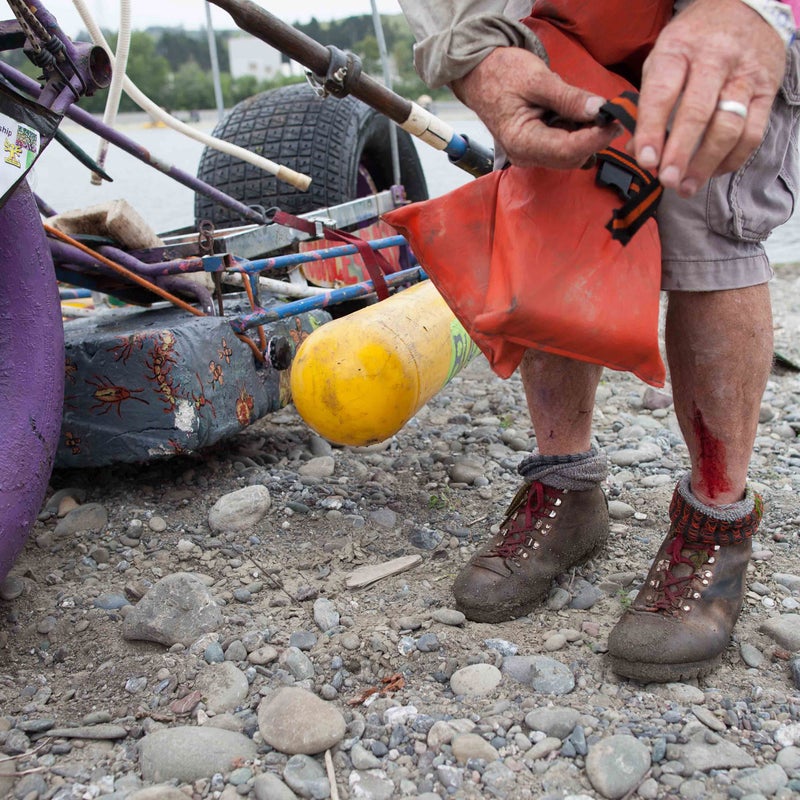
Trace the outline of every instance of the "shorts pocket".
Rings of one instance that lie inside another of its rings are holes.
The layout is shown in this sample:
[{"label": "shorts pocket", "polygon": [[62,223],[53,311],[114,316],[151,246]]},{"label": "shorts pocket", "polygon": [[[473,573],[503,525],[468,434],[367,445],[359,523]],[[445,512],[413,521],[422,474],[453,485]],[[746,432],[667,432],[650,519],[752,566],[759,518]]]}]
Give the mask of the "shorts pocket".
[{"label": "shorts pocket", "polygon": [[712,231],[727,237],[743,241],[757,242],[766,239],[773,229],[786,222],[794,211],[800,174],[800,155],[798,151],[798,120],[800,116],[800,61],[797,43],[790,47],[786,77],[773,106],[765,136],[759,147],[750,158],[737,172],[710,179],[707,199],[707,223]]}]

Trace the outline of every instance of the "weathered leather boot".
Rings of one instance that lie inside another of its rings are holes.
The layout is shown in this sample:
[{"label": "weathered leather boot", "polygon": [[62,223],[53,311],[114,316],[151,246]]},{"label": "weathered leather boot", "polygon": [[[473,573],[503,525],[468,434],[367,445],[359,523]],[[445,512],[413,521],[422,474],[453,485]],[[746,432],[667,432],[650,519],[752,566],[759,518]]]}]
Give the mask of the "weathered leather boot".
[{"label": "weathered leather boot", "polygon": [[[761,499],[756,495],[750,513],[735,519],[715,518],[690,504],[678,486],[674,493],[670,509],[670,529],[631,608],[625,612],[609,636],[608,651],[612,667],[620,675],[644,682],[666,682],[681,681],[705,675],[718,665],[726,648],[743,603],[747,565],[751,554],[751,538],[757,529],[762,515]],[[684,483],[684,492],[689,492],[687,479]]]},{"label": "weathered leather boot", "polygon": [[608,535],[608,513],[605,495],[599,486],[586,491],[556,489],[537,480],[523,486],[512,501],[500,530],[470,561],[457,577],[453,589],[457,606],[470,620],[484,622],[508,621],[529,613],[548,592],[555,577],[569,568],[587,559],[602,546]]}]

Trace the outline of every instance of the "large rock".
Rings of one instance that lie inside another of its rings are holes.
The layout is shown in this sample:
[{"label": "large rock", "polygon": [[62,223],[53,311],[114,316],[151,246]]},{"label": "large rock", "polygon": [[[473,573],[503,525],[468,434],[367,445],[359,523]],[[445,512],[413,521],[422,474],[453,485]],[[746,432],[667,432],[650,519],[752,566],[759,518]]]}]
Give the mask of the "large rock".
[{"label": "large rock", "polygon": [[297,687],[283,687],[264,698],[258,708],[259,729],[265,742],[277,750],[290,755],[299,754],[313,755],[324,751],[341,741],[345,735],[346,725],[344,718],[335,706],[322,700],[312,693]]},{"label": "large rock", "polygon": [[190,783],[203,778],[209,778],[216,773],[226,773],[242,761],[256,758],[256,746],[251,740],[242,734],[217,728],[183,726],[160,730],[146,736],[140,743],[140,767],[144,781],[161,783],[175,780],[181,783]]},{"label": "large rock", "polygon": [[123,626],[123,635],[125,639],[153,641],[169,646],[180,643],[188,647],[201,636],[218,628],[222,619],[221,611],[206,586],[195,576],[189,573],[175,573],[160,580],[154,585],[127,616]]}]

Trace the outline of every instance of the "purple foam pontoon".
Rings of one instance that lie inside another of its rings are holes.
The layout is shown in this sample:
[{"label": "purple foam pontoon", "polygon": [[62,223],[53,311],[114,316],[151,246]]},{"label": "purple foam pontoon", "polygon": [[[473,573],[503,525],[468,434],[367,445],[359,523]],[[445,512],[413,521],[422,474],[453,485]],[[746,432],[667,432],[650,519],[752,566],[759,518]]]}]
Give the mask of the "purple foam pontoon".
[{"label": "purple foam pontoon", "polygon": [[23,546],[44,498],[52,468],[61,422],[64,348],[59,296],[49,248],[40,222],[37,208],[27,183],[22,182],[0,210],[0,231],[16,231],[14,236],[0,235],[0,270],[4,277],[0,301],[0,404],[4,442],[0,452],[0,581],[6,575]]}]

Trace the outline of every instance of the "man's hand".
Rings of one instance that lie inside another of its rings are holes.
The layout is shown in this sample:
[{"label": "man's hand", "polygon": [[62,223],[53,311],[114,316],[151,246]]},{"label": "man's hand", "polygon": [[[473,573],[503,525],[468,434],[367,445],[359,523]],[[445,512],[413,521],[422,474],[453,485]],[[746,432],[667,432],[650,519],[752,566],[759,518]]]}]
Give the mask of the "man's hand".
[{"label": "man's hand", "polygon": [[550,70],[542,59],[521,48],[504,47],[496,49],[468,74],[452,84],[456,95],[478,115],[515,165],[523,167],[542,166],[557,168],[578,168],[594,154],[606,147],[621,132],[617,123],[602,127],[594,125],[572,131],[549,126],[542,120],[546,112],[553,111],[562,119],[584,124],[592,122],[605,99],[567,84]]},{"label": "man's hand", "polygon": [[[637,127],[630,149],[643,168],[658,168],[662,184],[690,197],[711,177],[738,169],[760,143],[765,131],[772,103],[782,80],[785,67],[785,45],[776,31],[757,13],[739,0],[696,0],[665,26],[644,66]],[[747,108],[747,118],[716,108],[721,100],[739,102]]]}]

